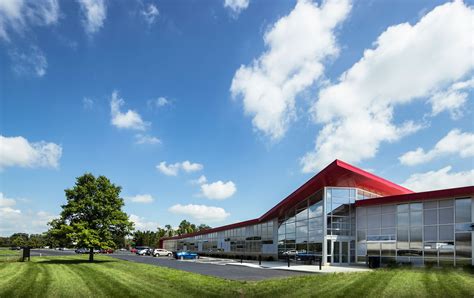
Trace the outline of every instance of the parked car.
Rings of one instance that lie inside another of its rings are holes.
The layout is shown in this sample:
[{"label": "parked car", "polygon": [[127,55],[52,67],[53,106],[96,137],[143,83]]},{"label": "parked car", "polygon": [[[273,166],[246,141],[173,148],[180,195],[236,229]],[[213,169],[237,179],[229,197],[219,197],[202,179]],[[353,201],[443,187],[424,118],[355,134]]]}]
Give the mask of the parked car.
[{"label": "parked car", "polygon": [[289,250],[284,252],[283,251],[283,255],[288,256],[295,256],[299,253],[306,253],[306,251],[304,250],[299,251],[297,250]]},{"label": "parked car", "polygon": [[21,250],[21,248],[17,246],[13,247],[11,247],[10,250]]},{"label": "parked car", "polygon": [[144,248],[144,249],[139,250],[135,253],[138,255],[142,255],[141,256],[147,255],[147,254],[149,250],[148,248]]},{"label": "parked car", "polygon": [[167,256],[172,256],[172,252],[165,249],[154,249],[152,255],[154,256],[152,257]]},{"label": "parked car", "polygon": [[102,249],[101,248],[100,253],[106,254],[110,254],[114,252],[114,250],[109,248],[110,249]]},{"label": "parked car", "polygon": [[136,246],[136,247],[131,249],[130,251],[131,253],[135,253],[138,254],[138,252],[144,249],[148,249],[151,247],[145,246]]},{"label": "parked car", "polygon": [[174,252],[173,254],[176,259],[198,259],[199,257],[200,256],[196,253],[185,251],[180,251],[178,252]]},{"label": "parked car", "polygon": [[80,254],[85,254],[89,253],[89,249],[85,248],[79,248],[75,250],[75,253]]}]

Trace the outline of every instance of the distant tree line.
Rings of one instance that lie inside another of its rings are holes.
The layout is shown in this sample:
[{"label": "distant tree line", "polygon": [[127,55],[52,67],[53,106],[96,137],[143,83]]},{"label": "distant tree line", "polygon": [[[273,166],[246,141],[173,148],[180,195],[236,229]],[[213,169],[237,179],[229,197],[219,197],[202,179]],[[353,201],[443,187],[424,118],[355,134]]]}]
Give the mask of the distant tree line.
[{"label": "distant tree line", "polygon": [[132,239],[129,245],[133,247],[136,246],[143,246],[158,247],[160,238],[169,237],[191,233],[206,230],[211,228],[210,226],[203,224],[197,225],[193,224],[186,220],[182,220],[178,227],[174,230],[171,225],[167,225],[163,228],[158,227],[156,231],[135,231],[132,235]]},{"label": "distant tree line", "polygon": [[59,245],[58,241],[52,237],[49,233],[37,234],[15,233],[9,237],[0,237],[0,247],[23,247],[27,246],[33,248],[38,248],[47,246],[52,247]]}]

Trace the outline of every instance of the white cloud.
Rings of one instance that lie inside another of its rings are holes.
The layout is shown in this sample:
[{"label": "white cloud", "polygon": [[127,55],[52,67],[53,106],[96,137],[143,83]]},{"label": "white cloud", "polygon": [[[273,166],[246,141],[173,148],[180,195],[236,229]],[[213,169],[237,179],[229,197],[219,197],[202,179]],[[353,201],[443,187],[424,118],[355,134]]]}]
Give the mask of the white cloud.
[{"label": "white cloud", "polygon": [[167,98],[163,97],[159,97],[147,101],[148,106],[151,108],[159,108],[170,104],[170,102]]},{"label": "white cloud", "polygon": [[340,158],[353,163],[375,156],[381,143],[395,141],[406,135],[415,131],[421,127],[410,122],[398,125],[393,122],[393,112],[396,105],[406,104],[416,99],[428,97],[442,87],[458,81],[469,74],[474,68],[472,33],[474,29],[472,20],[474,16],[473,10],[459,1],[439,6],[427,14],[415,25],[405,23],[389,27],[380,35],[374,44],[374,48],[365,50],[363,57],[341,76],[338,83],[323,88],[312,108],[314,120],[325,125],[316,138],[314,151],[307,153],[301,160],[303,172],[312,172],[321,168],[336,158]]},{"label": "white cloud", "polygon": [[104,22],[106,18],[106,12],[107,8],[106,7],[105,0],[78,0],[84,17],[82,21],[87,34],[93,34],[99,31],[103,26]]},{"label": "white cloud", "polygon": [[402,185],[406,187],[415,191],[425,191],[458,187],[466,186],[470,186],[474,185],[474,170],[465,171],[459,172],[451,172],[452,166],[448,166],[436,171],[431,171],[424,173],[417,173],[410,176]]},{"label": "white cloud", "polygon": [[186,161],[174,163],[175,164],[169,164],[168,166],[167,162],[163,161],[158,165],[156,167],[159,171],[166,175],[171,176],[177,176],[180,170],[182,170],[188,173],[202,170],[203,169],[203,165],[198,163],[193,163],[189,161],[186,160]]},{"label": "white cloud", "polygon": [[145,20],[149,25],[152,25],[155,21],[158,16],[159,16],[159,11],[157,7],[153,4],[149,4],[146,9],[142,10],[141,13]]},{"label": "white cloud", "polygon": [[181,163],[181,167],[184,171],[188,173],[191,172],[199,171],[203,169],[203,165],[198,163],[192,163],[188,161],[185,161]]},{"label": "white cloud", "polygon": [[0,208],[7,207],[11,207],[15,205],[16,204],[16,200],[11,198],[7,198],[1,191],[0,193]]},{"label": "white cloud", "polygon": [[469,96],[468,91],[474,88],[474,77],[469,80],[455,83],[445,90],[434,93],[429,100],[432,106],[432,115],[434,116],[444,111],[448,111],[450,114],[452,119],[457,119],[461,117],[463,113],[462,109],[467,101]]},{"label": "white cloud", "polygon": [[47,60],[43,53],[37,46],[32,46],[27,49],[21,51],[15,50],[10,51],[10,57],[12,61],[12,67],[14,72],[19,75],[33,75],[39,77],[43,77],[46,73],[48,65]]},{"label": "white cloud", "polygon": [[350,10],[349,0],[327,0],[321,7],[308,1],[299,1],[291,13],[277,21],[270,30],[265,33],[264,40],[268,49],[249,66],[241,66],[235,73],[230,90],[234,99],[241,94],[243,100],[244,112],[252,117],[253,127],[275,140],[281,139],[285,134],[289,125],[295,117],[295,97],[314,83],[323,73],[324,69],[323,62],[330,57],[336,56],[339,51],[334,34],[334,30],[347,16]]},{"label": "white cloud", "polygon": [[145,218],[132,214],[130,214],[129,219],[131,221],[135,224],[135,230],[146,231],[148,230],[155,231],[159,225],[157,222],[149,221],[148,222]]},{"label": "white cloud", "polygon": [[10,35],[11,31],[22,34],[21,33],[30,26],[47,26],[56,24],[59,18],[60,12],[59,4],[57,0],[26,1],[22,0],[4,0],[0,2],[0,38],[10,42]]},{"label": "white cloud", "polygon": [[153,136],[140,134],[136,134],[135,137],[135,143],[138,144],[152,144],[150,145],[156,144],[160,144],[161,142],[162,141],[158,138]]},{"label": "white cloud", "polygon": [[132,197],[128,197],[127,199],[133,202],[138,203],[144,203],[146,204],[151,203],[154,201],[153,197],[149,194],[139,194]]},{"label": "white cloud", "polygon": [[86,97],[84,97],[82,101],[83,107],[85,109],[92,109],[94,105],[94,100],[90,98]]},{"label": "white cloud", "polygon": [[226,212],[223,208],[203,205],[197,205],[191,204],[185,205],[177,204],[169,208],[169,211],[175,214],[178,214],[190,216],[199,221],[204,222],[211,222],[222,221],[226,219],[230,214]]},{"label": "white cloud", "polygon": [[207,180],[206,176],[202,175],[197,179],[191,180],[191,184],[195,184],[199,185],[203,184],[207,182]]},{"label": "white cloud", "polygon": [[165,161],[161,161],[159,165],[156,166],[157,169],[164,174],[168,176],[177,176],[181,164],[179,163],[172,164],[168,165],[167,164]]},{"label": "white cloud", "polygon": [[40,211],[36,212],[32,211],[23,212],[19,209],[14,209],[10,207],[0,207],[0,236],[9,236],[14,233],[21,232],[31,234],[35,234],[45,232],[49,229],[48,228],[47,223],[56,217],[56,216],[44,211]]},{"label": "white cloud", "polygon": [[466,132],[464,133],[457,129],[453,129],[435,145],[435,147],[427,152],[422,148],[418,147],[415,151],[410,151],[402,155],[399,159],[402,164],[410,166],[425,163],[445,155],[452,154],[456,154],[463,158],[474,157],[474,134]]},{"label": "white cloud", "polygon": [[207,198],[217,200],[223,200],[228,198],[232,196],[237,190],[237,189],[235,185],[232,181],[224,182],[223,182],[219,180],[219,181],[208,184],[209,183],[205,183],[201,185],[201,195]]},{"label": "white cloud", "polygon": [[136,111],[130,110],[124,113],[120,112],[120,107],[125,103],[123,99],[119,97],[118,93],[117,91],[113,91],[110,104],[111,110],[111,124],[119,128],[124,129],[141,130],[145,130],[150,125],[148,122],[144,122],[141,117]]},{"label": "white cloud", "polygon": [[228,8],[229,9],[234,13],[237,15],[242,11],[246,9],[249,5],[249,0],[224,0],[224,7]]},{"label": "white cloud", "polygon": [[48,143],[43,141],[34,143],[31,143],[26,139],[20,136],[16,137],[5,137],[0,134],[0,170],[7,167],[19,166],[20,167],[46,167],[57,168],[59,165],[59,160],[62,154],[62,147],[54,143]]}]

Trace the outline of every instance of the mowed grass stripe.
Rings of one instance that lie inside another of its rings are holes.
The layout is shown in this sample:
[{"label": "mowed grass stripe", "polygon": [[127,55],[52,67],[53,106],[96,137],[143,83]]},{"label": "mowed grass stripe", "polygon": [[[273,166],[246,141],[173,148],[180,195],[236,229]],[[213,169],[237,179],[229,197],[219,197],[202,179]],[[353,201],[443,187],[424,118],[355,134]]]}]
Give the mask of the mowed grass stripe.
[{"label": "mowed grass stripe", "polygon": [[166,268],[114,259],[106,256],[97,256],[97,262],[89,263],[85,256],[70,256],[66,257],[53,257],[33,258],[31,262],[0,263],[0,297],[206,297],[316,297],[320,296],[341,297],[474,297],[474,276],[466,271],[433,269],[429,270],[410,269],[377,270],[371,272],[340,274],[313,275],[253,282],[233,281]]}]

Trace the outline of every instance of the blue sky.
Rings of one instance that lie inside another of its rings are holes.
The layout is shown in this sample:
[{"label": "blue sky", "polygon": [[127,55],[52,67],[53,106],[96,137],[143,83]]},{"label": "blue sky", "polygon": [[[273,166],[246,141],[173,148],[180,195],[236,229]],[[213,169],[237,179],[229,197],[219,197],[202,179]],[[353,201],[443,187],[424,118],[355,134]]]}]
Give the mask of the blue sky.
[{"label": "blue sky", "polygon": [[54,0],[32,1],[0,2],[0,235],[9,235],[15,231],[38,232],[46,230],[45,223],[60,212],[60,205],[65,203],[64,189],[74,185],[75,178],[86,172],[106,176],[122,187],[126,211],[139,229],[150,229],[167,224],[176,225],[183,219],[215,226],[258,217],[332,161],[338,158],[417,191],[470,185],[474,184],[473,86],[474,61],[472,37],[474,12],[471,1],[352,1],[347,0],[309,1],[267,1],[245,0],[193,1],[114,1],[98,0],[58,1]]}]

